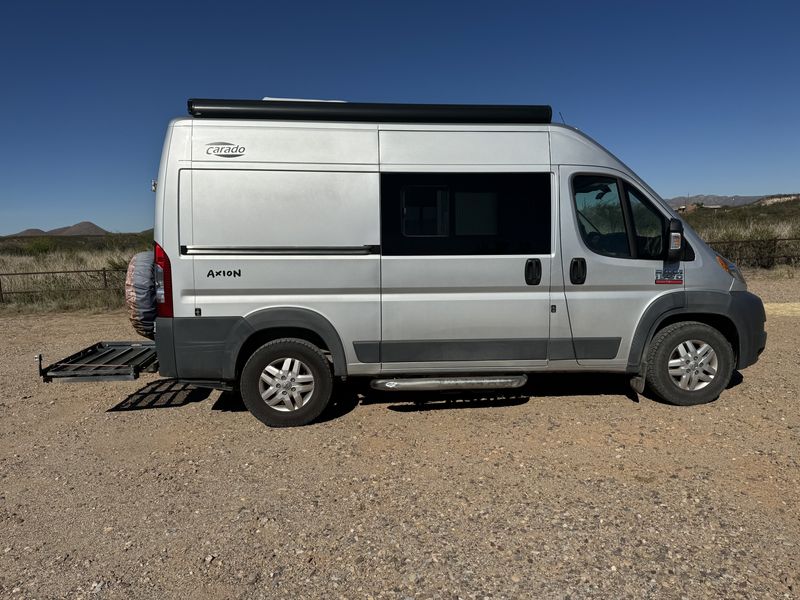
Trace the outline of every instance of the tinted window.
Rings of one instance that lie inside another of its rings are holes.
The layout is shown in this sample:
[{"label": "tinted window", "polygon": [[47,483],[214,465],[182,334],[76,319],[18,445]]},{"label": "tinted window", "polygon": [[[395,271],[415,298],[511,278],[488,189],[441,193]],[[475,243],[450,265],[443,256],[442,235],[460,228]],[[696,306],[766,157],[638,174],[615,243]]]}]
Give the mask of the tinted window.
[{"label": "tinted window", "polygon": [[549,173],[383,173],[381,177],[381,196],[382,252],[386,255],[424,255],[549,254],[550,250],[551,177]]},{"label": "tinted window", "polygon": [[638,190],[626,184],[626,189],[631,209],[631,213],[635,235],[635,240],[637,252],[637,258],[644,259],[662,259],[664,255],[664,236],[666,224],[666,220],[657,209],[650,204]]},{"label": "tinted window", "polygon": [[455,192],[453,199],[455,214],[455,235],[459,236],[466,235],[497,235],[498,198],[497,193],[489,192]]},{"label": "tinted window", "polygon": [[449,206],[446,189],[430,186],[410,186],[403,191],[402,209],[403,213],[403,234],[407,236],[447,236],[449,232]]},{"label": "tinted window", "polygon": [[574,177],[572,182],[578,225],[582,238],[589,249],[600,254],[619,257],[631,257],[620,191],[617,178],[594,175],[580,175]]}]

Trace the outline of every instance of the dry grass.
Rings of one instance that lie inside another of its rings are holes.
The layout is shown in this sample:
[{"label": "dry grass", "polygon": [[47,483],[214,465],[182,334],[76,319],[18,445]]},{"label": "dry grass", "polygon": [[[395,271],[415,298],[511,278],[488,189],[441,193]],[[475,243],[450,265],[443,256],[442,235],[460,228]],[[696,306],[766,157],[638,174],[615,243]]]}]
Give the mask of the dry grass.
[{"label": "dry grass", "polygon": [[704,240],[713,241],[760,241],[768,239],[783,239],[800,237],[800,224],[794,221],[765,223],[754,220],[749,220],[743,223],[733,223],[721,221],[707,224],[699,228],[698,232]]},{"label": "dry grass", "polygon": [[[124,303],[124,273],[117,270],[126,268],[130,256],[119,250],[84,252],[56,252],[37,254],[33,256],[0,254],[0,274],[17,273],[44,273],[56,271],[77,271],[106,269],[106,273],[57,273],[53,274],[1,276],[3,299],[0,308],[2,312],[21,312],[63,310],[102,310],[121,307]],[[18,293],[30,290],[35,293]]]},{"label": "dry grass", "polygon": [[700,208],[690,213],[685,213],[685,218],[704,240],[709,241],[714,249],[743,267],[753,267],[770,268],[783,264],[796,265],[800,260],[800,241],[793,241],[800,238],[800,201],[794,200],[775,204],[755,204],[737,207],[727,207],[719,209]]},{"label": "dry grass", "polygon": [[770,269],[783,264],[796,265],[800,262],[800,219],[790,218],[784,221],[771,220],[767,221],[752,218],[745,220],[725,220],[721,219],[693,224],[698,234],[718,252],[742,267],[757,267]]},{"label": "dry grass", "polygon": [[116,251],[94,251],[92,252],[56,252],[29,256],[0,254],[0,273],[34,272],[68,270],[88,269],[119,268],[119,265],[126,265],[132,255]]}]

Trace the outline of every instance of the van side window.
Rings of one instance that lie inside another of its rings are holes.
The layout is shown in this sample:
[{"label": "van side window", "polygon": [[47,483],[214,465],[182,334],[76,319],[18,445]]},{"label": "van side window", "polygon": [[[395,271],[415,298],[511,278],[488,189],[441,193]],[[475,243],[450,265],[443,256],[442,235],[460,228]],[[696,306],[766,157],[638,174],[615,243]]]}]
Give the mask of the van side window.
[{"label": "van side window", "polygon": [[578,227],[582,237],[588,248],[599,254],[615,257],[631,257],[621,195],[617,178],[598,175],[579,175],[574,177],[572,182]]},{"label": "van side window", "polygon": [[447,236],[449,232],[449,205],[446,188],[430,186],[410,186],[403,190],[403,235],[408,236]]},{"label": "van side window", "polygon": [[453,198],[454,209],[455,235],[461,236],[476,235],[497,235],[498,198],[498,194],[494,192],[471,192],[461,191],[454,193]]},{"label": "van side window", "polygon": [[433,255],[526,255],[549,254],[551,245],[551,173],[382,173],[381,178],[381,251],[386,256]]},{"label": "van side window", "polygon": [[642,259],[658,260],[664,257],[664,236],[666,224],[666,219],[644,197],[642,193],[626,183],[625,187],[631,210],[631,215],[635,232],[636,257]]}]

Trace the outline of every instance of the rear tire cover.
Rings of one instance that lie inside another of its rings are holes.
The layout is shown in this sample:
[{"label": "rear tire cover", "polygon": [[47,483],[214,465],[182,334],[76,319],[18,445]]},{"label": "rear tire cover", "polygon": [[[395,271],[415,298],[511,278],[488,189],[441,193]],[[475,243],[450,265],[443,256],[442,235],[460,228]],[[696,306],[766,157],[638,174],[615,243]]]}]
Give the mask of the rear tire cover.
[{"label": "rear tire cover", "polygon": [[156,306],[154,276],[154,255],[152,251],[137,253],[130,261],[127,272],[125,286],[125,300],[132,326],[139,334],[150,339],[154,339],[154,326],[156,315]]}]

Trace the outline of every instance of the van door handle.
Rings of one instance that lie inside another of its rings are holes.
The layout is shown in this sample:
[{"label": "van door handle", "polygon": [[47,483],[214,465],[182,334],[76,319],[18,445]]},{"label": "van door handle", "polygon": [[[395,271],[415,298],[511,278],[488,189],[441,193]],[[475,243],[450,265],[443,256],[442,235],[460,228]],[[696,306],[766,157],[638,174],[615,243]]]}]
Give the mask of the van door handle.
[{"label": "van door handle", "polygon": [[587,274],[586,262],[584,258],[573,258],[570,267],[570,280],[572,284],[579,285],[585,282]]},{"label": "van door handle", "polygon": [[526,261],[525,268],[525,280],[528,285],[540,285],[542,274],[542,268],[540,259],[536,258],[531,258]]}]

